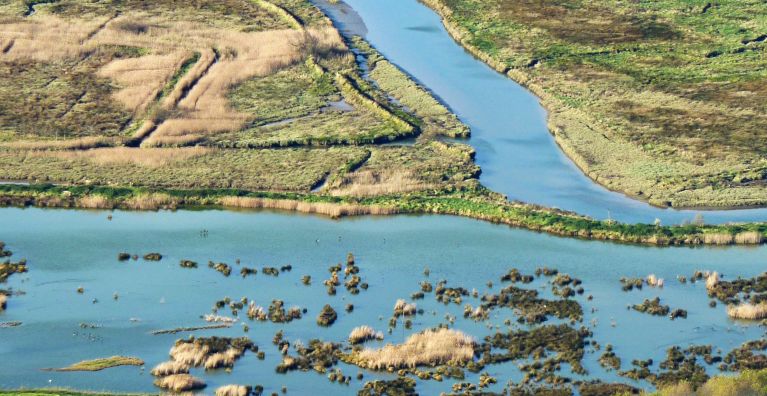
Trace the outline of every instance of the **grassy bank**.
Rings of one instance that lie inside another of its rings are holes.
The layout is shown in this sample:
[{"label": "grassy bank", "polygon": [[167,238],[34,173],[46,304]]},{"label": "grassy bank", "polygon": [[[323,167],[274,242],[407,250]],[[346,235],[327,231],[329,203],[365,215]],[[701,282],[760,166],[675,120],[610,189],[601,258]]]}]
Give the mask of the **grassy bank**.
[{"label": "grassy bank", "polygon": [[549,127],[561,147],[588,176],[609,188],[661,206],[688,207],[724,207],[755,206],[767,204],[767,191],[764,187],[765,167],[762,133],[767,117],[763,101],[756,100],[767,86],[763,66],[764,40],[760,39],[766,11],[755,1],[718,3],[670,1],[615,4],[599,0],[520,2],[464,0],[421,0],[441,15],[451,35],[474,55],[533,91],[549,111]]},{"label": "grassy bank", "polygon": [[135,393],[131,394],[127,393],[112,393],[100,392],[80,391],[64,389],[52,388],[50,389],[29,389],[7,390],[0,390],[0,395],[15,396],[143,396],[156,395],[154,394],[143,394]]},{"label": "grassy bank", "polygon": [[147,210],[199,207],[265,208],[289,210],[326,215],[335,218],[354,215],[432,214],[457,215],[557,235],[590,239],[657,245],[706,245],[761,244],[767,235],[767,223],[757,223],[730,225],[713,225],[695,224],[670,226],[643,224],[626,224],[592,219],[567,212],[521,203],[507,202],[505,198],[469,181],[461,187],[367,197],[337,196],[290,192],[253,192],[235,189],[182,190],[176,189],[121,188],[95,186],[11,185],[0,185],[0,204],[6,206],[26,206],[80,208]]},{"label": "grassy bank", "polygon": [[143,366],[145,361],[134,357],[113,356],[108,358],[104,358],[82,361],[63,368],[56,369],[52,369],[49,371],[60,371],[64,372],[69,371],[99,371],[110,368],[122,366]]}]

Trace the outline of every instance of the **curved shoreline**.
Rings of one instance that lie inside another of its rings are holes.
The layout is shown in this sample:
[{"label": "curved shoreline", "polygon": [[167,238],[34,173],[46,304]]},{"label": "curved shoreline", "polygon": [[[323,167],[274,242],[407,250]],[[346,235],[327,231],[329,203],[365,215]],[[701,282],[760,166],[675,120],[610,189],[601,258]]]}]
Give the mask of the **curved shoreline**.
[{"label": "curved shoreline", "polygon": [[645,224],[625,224],[612,221],[596,220],[570,212],[517,202],[509,202],[501,195],[490,191],[480,185],[396,195],[369,197],[342,197],[294,192],[255,192],[231,189],[184,190],[91,186],[65,186],[45,184],[27,185],[0,185],[0,207],[80,208],[109,210],[118,209],[149,211],[163,209],[222,208],[275,209],[324,215],[334,218],[368,215],[422,214],[455,215],[565,237],[659,246],[685,246],[760,245],[767,242],[767,223],[752,223],[721,225],[694,224],[669,226]]},{"label": "curved shoreline", "polygon": [[437,14],[448,35],[470,55],[504,76],[512,80],[533,94],[546,111],[546,126],[557,147],[580,172],[597,185],[636,201],[642,202],[659,209],[714,211],[732,211],[752,209],[764,209],[767,205],[767,193],[757,192],[753,196],[748,186],[729,188],[718,190],[711,189],[713,195],[709,198],[701,195],[706,193],[706,187],[694,190],[682,190],[694,192],[687,197],[683,197],[674,192],[669,192],[662,195],[645,194],[645,190],[652,190],[654,184],[648,179],[631,180],[625,175],[615,175],[609,178],[595,170],[586,157],[591,153],[580,151],[578,146],[591,146],[603,144],[619,146],[628,149],[638,156],[644,156],[648,160],[659,160],[644,154],[636,147],[621,142],[617,143],[601,133],[579,133],[576,129],[598,130],[599,122],[591,119],[580,110],[559,106],[545,91],[543,87],[534,83],[522,72],[507,66],[469,42],[470,33],[451,20],[452,10],[445,6],[443,0],[417,0]]}]

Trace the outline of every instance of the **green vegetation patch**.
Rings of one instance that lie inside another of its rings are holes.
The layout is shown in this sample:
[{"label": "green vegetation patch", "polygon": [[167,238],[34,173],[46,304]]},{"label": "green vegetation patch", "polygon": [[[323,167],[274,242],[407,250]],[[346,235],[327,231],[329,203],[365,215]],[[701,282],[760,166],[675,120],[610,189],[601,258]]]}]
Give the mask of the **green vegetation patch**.
[{"label": "green vegetation patch", "polygon": [[96,359],[83,361],[64,368],[55,369],[52,371],[97,371],[120,366],[143,366],[145,361],[134,357],[112,356],[114,357]]},{"label": "green vegetation patch", "polygon": [[233,107],[237,110],[248,114],[254,118],[250,125],[255,127],[270,123],[308,115],[328,105],[330,100],[341,100],[337,90],[328,75],[315,76],[308,66],[303,64],[282,70],[272,75],[250,79],[234,88],[229,96]]},{"label": "green vegetation patch", "polygon": [[[367,151],[361,148],[342,148],[314,149],[254,150],[215,150],[203,151],[192,156],[155,165],[140,162],[112,160],[116,153],[106,152],[104,161],[92,156],[99,152],[94,149],[82,156],[65,153],[13,150],[0,149],[0,179],[13,180],[35,180],[54,183],[75,184],[95,184],[107,186],[138,186],[158,188],[240,188],[252,190],[275,190],[308,191],[329,174],[345,168],[347,163],[354,162],[367,155]],[[148,158],[154,149],[125,149],[142,151],[129,155],[133,158]],[[165,156],[184,149],[168,149],[156,155]]]},{"label": "green vegetation patch", "polygon": [[0,130],[14,130],[17,137],[51,139],[61,139],[91,136],[112,136],[119,135],[123,127],[130,119],[130,114],[111,98],[112,86],[108,79],[100,78],[95,75],[97,67],[103,65],[107,59],[125,56],[133,56],[136,51],[130,47],[105,47],[83,59],[52,62],[17,61],[0,62]]},{"label": "green vegetation patch", "polygon": [[764,55],[767,44],[767,10],[759,0],[713,2],[672,0],[615,3],[603,0],[489,0],[426,0],[446,18],[450,32],[480,58],[534,91],[550,111],[549,125],[565,152],[590,176],[612,189],[620,190],[659,205],[690,206],[743,206],[764,204],[767,199],[764,127],[767,123],[767,103],[762,99],[767,91],[767,72]]},{"label": "green vegetation patch", "polygon": [[388,61],[368,43],[356,35],[353,40],[354,46],[366,55],[370,76],[380,88],[392,96],[416,115],[421,118],[423,132],[430,134],[435,134],[453,137],[469,137],[469,128],[464,124],[442,104],[425,88],[419,85],[400,69]]}]

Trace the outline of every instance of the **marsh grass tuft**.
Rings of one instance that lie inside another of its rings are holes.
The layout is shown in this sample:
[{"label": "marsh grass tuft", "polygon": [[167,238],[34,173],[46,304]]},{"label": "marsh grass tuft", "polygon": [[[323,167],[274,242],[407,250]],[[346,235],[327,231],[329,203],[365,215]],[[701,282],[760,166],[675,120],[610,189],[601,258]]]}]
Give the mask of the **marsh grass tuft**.
[{"label": "marsh grass tuft", "polygon": [[359,344],[369,340],[381,340],[385,337],[382,332],[376,332],[372,327],[365,325],[356,327],[350,332],[348,339],[351,344]]},{"label": "marsh grass tuft", "polygon": [[160,377],[178,374],[189,374],[189,366],[181,362],[172,361],[168,361],[159,364],[151,370],[151,375]]},{"label": "marsh grass tuft", "polygon": [[154,384],[158,387],[175,392],[187,392],[202,389],[206,387],[206,383],[200,379],[187,374],[176,374],[160,378],[154,381]]},{"label": "marsh grass tuft", "polygon": [[246,396],[250,395],[252,388],[248,386],[236,385],[225,385],[217,388],[215,392],[215,396]]}]

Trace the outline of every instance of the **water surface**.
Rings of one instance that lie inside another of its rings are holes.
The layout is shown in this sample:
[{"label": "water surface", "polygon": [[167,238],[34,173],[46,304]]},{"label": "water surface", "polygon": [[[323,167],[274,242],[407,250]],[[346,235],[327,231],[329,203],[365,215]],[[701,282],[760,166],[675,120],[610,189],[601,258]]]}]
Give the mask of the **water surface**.
[{"label": "water surface", "polygon": [[[274,298],[309,309],[304,318],[287,325],[244,321],[251,329],[245,334],[240,323],[229,329],[201,331],[197,335],[249,335],[267,354],[264,362],[248,352],[231,373],[194,371],[209,383],[208,392],[223,384],[263,384],[269,394],[287,385],[290,394],[354,394],[363,384],[355,379],[350,387],[330,383],[325,376],[313,372],[278,375],[273,372],[281,357],[270,339],[281,328],[292,342],[317,338],[341,343],[353,327],[367,324],[385,332],[395,301],[420,290],[420,281],[447,279],[449,285],[495,293],[503,286],[498,279],[512,267],[529,274],[544,264],[582,279],[586,294],[577,298],[587,314],[582,325],[593,326],[594,338],[601,344],[612,343],[627,369],[632,358],[662,360],[669,345],[714,344],[725,352],[764,333],[757,325],[728,321],[723,305],[710,309],[703,284],[678,284],[674,279],[679,274],[690,276],[697,269],[718,270],[728,276],[753,276],[764,270],[765,248],[650,248],[555,237],[459,217],[427,216],[367,217],[335,221],[320,217],[270,212],[194,211],[148,213],[115,211],[110,222],[105,211],[0,208],[0,240],[6,241],[15,258],[27,257],[30,273],[12,276],[7,286],[27,294],[10,298],[7,312],[0,313],[0,322],[22,321],[21,327],[0,328],[0,385],[4,388],[54,386],[113,391],[154,391],[148,369],[165,360],[174,340],[187,335],[150,335],[155,330],[206,324],[199,316],[210,312],[216,299],[249,297],[265,308]],[[478,338],[491,333],[485,324],[462,319],[463,305],[436,303],[433,293],[417,303],[427,314],[415,317],[413,330],[404,330],[402,322],[384,342],[402,342],[408,334],[445,322],[446,313],[459,317],[454,326]],[[341,286],[336,296],[328,296],[321,281],[329,277],[328,267],[343,260],[352,251],[370,288],[353,297]],[[94,373],[60,373],[39,370],[112,355],[138,356],[146,361],[146,370],[135,367],[116,368]],[[625,306],[659,295],[667,305],[689,310],[689,319],[672,320],[628,311]],[[644,277],[652,272],[668,280],[665,288],[623,293],[617,280],[622,276]],[[275,278],[261,274],[243,280],[238,274],[237,259],[249,267],[292,265],[294,269]],[[589,352],[583,360],[590,377],[617,380],[615,373],[605,372],[596,361],[601,352]],[[118,262],[116,255],[122,251],[139,254],[158,251],[165,256],[161,262]],[[327,330],[314,324],[318,312],[328,302],[338,311],[339,320]],[[501,383],[521,378],[514,363],[486,367]],[[506,318],[520,328],[511,309],[497,309],[488,322],[504,331]],[[449,391],[453,382],[419,382],[418,391],[425,395]],[[209,259],[233,264],[233,275],[227,278],[205,265]],[[178,267],[180,259],[193,259],[202,265],[197,270]],[[346,375],[357,375],[357,368],[340,365]],[[300,284],[302,275],[312,275],[312,286]],[[389,376],[365,371],[365,380]],[[81,329],[81,322],[99,325],[96,329]],[[342,309],[350,302],[356,307],[350,315]],[[541,292],[548,296],[550,287],[538,282]],[[477,306],[480,300],[466,297],[463,302]],[[432,271],[427,279],[422,272],[426,266]],[[468,375],[466,381],[477,382],[477,375]],[[81,285],[85,294],[75,292]]]}]

